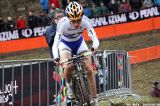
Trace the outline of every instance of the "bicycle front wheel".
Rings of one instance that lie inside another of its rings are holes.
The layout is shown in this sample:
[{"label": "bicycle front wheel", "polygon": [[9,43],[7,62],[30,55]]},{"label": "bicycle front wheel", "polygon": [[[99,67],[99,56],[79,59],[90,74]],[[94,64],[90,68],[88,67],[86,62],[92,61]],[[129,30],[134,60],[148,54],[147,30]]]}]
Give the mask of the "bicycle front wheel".
[{"label": "bicycle front wheel", "polygon": [[79,84],[79,88],[81,95],[81,97],[82,101],[81,99],[83,106],[91,106],[90,103],[91,99],[90,98],[90,93],[89,89],[86,78],[85,78],[83,73],[80,73],[79,75],[78,86]]}]

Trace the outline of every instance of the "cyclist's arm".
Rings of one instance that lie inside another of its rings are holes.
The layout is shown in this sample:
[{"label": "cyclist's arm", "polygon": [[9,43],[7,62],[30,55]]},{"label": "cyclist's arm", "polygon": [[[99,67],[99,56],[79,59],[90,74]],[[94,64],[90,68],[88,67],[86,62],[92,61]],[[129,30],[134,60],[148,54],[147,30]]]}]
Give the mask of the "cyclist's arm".
[{"label": "cyclist's arm", "polygon": [[54,43],[52,47],[52,51],[53,53],[54,59],[59,58],[58,51],[58,47],[60,39],[61,34],[58,32],[57,31],[54,39]]},{"label": "cyclist's arm", "polygon": [[86,21],[86,27],[88,34],[88,35],[92,41],[93,43],[92,47],[95,49],[98,49],[99,45],[99,41],[95,32],[93,28],[89,22],[90,21]]},{"label": "cyclist's arm", "polygon": [[93,28],[92,28],[88,30],[87,29],[90,39],[91,37],[91,39],[93,43],[92,47],[95,49],[98,49],[99,45],[99,41]]}]

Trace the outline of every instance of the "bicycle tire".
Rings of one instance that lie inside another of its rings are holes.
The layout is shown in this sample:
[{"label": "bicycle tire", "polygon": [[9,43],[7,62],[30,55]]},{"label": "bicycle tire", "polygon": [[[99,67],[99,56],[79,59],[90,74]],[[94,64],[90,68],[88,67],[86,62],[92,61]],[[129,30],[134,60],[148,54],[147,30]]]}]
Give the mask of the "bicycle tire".
[{"label": "bicycle tire", "polygon": [[90,103],[90,99],[91,101],[90,97],[90,93],[87,82],[86,78],[85,78],[83,73],[79,73],[78,75],[78,79],[76,79],[76,78],[72,80],[73,82],[74,87],[73,85],[73,91],[75,95],[77,100],[73,101],[72,104],[75,104],[75,101],[78,101],[78,106],[92,106]]},{"label": "bicycle tire", "polygon": [[86,78],[85,78],[83,73],[80,73],[79,76],[79,80],[80,84],[79,84],[81,88],[81,93],[83,96],[82,95],[83,98],[82,103],[86,105],[84,106],[90,106],[90,101],[91,101],[90,97],[90,93],[89,89]]},{"label": "bicycle tire", "polygon": [[76,96],[75,101],[72,101],[71,100],[72,104],[71,106],[75,106],[76,103],[74,102],[76,101],[78,101],[77,105],[76,106],[82,106],[83,104],[82,99],[83,101],[83,98],[81,94],[81,89],[80,91],[81,87],[80,88],[79,83],[78,79],[75,78],[75,80],[74,78],[72,84],[73,82],[73,91],[75,95]]}]

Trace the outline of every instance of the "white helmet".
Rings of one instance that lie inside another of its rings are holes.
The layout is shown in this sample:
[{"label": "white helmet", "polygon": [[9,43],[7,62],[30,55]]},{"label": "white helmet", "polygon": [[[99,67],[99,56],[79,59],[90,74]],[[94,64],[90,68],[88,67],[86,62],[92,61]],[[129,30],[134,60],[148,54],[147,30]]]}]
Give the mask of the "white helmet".
[{"label": "white helmet", "polygon": [[66,13],[67,17],[71,20],[78,20],[82,18],[83,14],[83,7],[81,5],[74,1],[73,1],[71,2],[70,2],[68,6],[66,8]]}]

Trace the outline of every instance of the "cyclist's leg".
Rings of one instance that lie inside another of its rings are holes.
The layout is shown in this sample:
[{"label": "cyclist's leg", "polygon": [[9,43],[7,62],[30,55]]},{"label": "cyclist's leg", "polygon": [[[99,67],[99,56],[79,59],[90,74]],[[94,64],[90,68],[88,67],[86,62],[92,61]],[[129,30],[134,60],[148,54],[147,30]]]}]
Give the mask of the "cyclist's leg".
[{"label": "cyclist's leg", "polygon": [[86,57],[88,58],[84,60],[85,66],[87,73],[88,83],[89,81],[91,92],[93,97],[97,97],[96,83],[95,78],[95,77],[92,65],[91,61],[91,57],[89,56]]},{"label": "cyclist's leg", "polygon": [[[85,66],[87,73],[87,77],[91,92],[93,97],[94,97],[98,96],[95,94],[97,94],[96,87],[96,83],[93,69],[91,61],[91,56],[88,56],[87,59],[84,60]],[[80,47],[79,48],[77,53],[79,54],[84,52],[89,50],[88,49],[88,48],[85,42],[83,41]]]},{"label": "cyclist's leg", "polygon": [[[66,59],[70,59],[71,57],[71,52],[69,51],[71,51],[69,47],[68,47],[62,42],[60,42],[59,47],[60,57],[62,61]],[[64,74],[65,80],[69,82],[71,79],[70,80],[71,76],[71,68],[72,68],[71,64],[67,65],[67,63],[64,63],[63,66],[64,70]]]},{"label": "cyclist's leg", "polygon": [[[67,82],[70,82],[72,74],[72,68],[73,70],[72,65],[73,64],[69,64],[65,63],[63,64],[64,72],[64,76]],[[63,60],[71,58],[71,54],[68,52],[69,51],[64,49],[61,54],[61,58],[62,62]]]},{"label": "cyclist's leg", "polygon": [[[66,81],[67,89],[68,93],[68,97],[71,99],[75,97],[74,96],[71,88],[71,83],[72,71],[73,69],[72,64],[63,63],[65,64],[63,64],[64,72],[64,77]],[[64,44],[61,42],[59,47],[61,60],[63,61],[63,60],[71,58],[71,55],[70,48],[69,48]]]},{"label": "cyclist's leg", "polygon": [[91,92],[92,93],[93,101],[94,102],[95,106],[99,106],[97,95],[96,83],[95,78],[94,71],[92,65],[91,56],[86,56],[88,57],[84,60],[86,71],[87,69],[87,77]]}]

